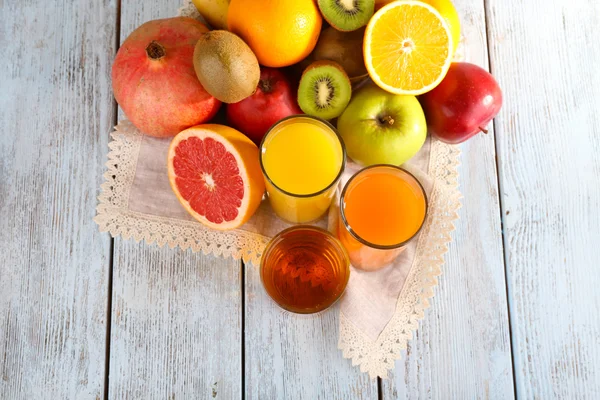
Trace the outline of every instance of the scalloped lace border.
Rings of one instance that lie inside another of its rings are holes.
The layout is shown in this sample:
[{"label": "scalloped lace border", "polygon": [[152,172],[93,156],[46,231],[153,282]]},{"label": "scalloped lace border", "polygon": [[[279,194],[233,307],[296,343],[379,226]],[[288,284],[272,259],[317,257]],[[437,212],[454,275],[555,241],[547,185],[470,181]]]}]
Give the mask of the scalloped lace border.
[{"label": "scalloped lace border", "polygon": [[149,244],[155,243],[161,246],[167,245],[172,248],[178,246],[184,250],[190,248],[195,252],[201,251],[205,254],[240,259],[258,266],[262,251],[270,239],[259,234],[238,230],[222,232],[215,232],[194,222],[134,212],[128,209],[128,196],[136,171],[136,163],[143,135],[128,121],[124,120],[119,123],[111,135],[113,140],[109,144],[110,151],[108,155],[107,170],[104,174],[105,181],[101,186],[101,193],[98,198],[97,214],[94,219],[102,232],[109,232],[113,237],[121,236],[126,239],[133,238],[138,242],[142,240]]},{"label": "scalloped lace border", "polygon": [[[437,278],[440,274],[448,244],[451,240],[450,234],[454,229],[453,223],[458,217],[461,195],[458,189],[459,148],[433,140],[431,149],[430,173],[436,177],[430,200],[432,213],[428,217],[418,242],[414,261],[397,303],[396,310],[391,320],[375,342],[361,333],[341,311],[340,316],[340,335],[338,345],[345,358],[352,359],[352,365],[359,365],[362,372],[368,372],[372,379],[377,376],[387,377],[387,371],[393,368],[395,361],[406,346],[429,304],[428,299],[433,296],[433,287],[437,285]],[[267,237],[241,230],[217,232],[205,228],[194,222],[133,212],[128,209],[128,190],[131,186],[136,172],[136,162],[143,135],[127,120],[120,122],[111,135],[113,140],[109,144],[110,151],[108,155],[107,169],[98,199],[97,215],[94,219],[102,232],[109,232],[114,237],[119,236],[162,246],[167,245],[172,248],[178,246],[184,250],[190,248],[195,252],[239,259],[258,265],[264,248],[269,241]]]},{"label": "scalloped lace border", "polygon": [[456,147],[434,140],[432,144],[430,163],[430,174],[435,175],[435,182],[430,201],[431,205],[430,210],[437,210],[429,215],[417,244],[416,255],[403,288],[399,296],[393,317],[375,341],[368,338],[341,312],[340,317],[340,335],[338,345],[344,357],[352,360],[352,365],[359,366],[361,371],[369,374],[371,378],[381,377],[387,378],[389,370],[394,368],[395,361],[401,357],[401,350],[405,349],[414,332],[418,327],[418,321],[424,318],[424,310],[429,307],[429,300],[434,294],[433,289],[437,284],[437,277],[441,275],[441,270],[451,237],[450,233],[454,230],[454,221],[459,218],[458,210],[461,206],[460,200],[461,194],[458,189],[458,170],[460,150]]},{"label": "scalloped lace border", "polygon": [[[429,300],[434,294],[433,289],[437,283],[454,227],[454,221],[459,218],[458,212],[461,195],[458,189],[458,170],[460,150],[456,147],[434,140],[431,149],[429,173],[434,175],[435,182],[430,201],[432,210],[437,210],[429,215],[419,239],[415,258],[397,302],[395,313],[376,341],[371,341],[340,311],[340,335],[338,345],[344,357],[352,360],[352,365],[358,366],[372,378],[379,376],[385,378],[407,345],[429,305]],[[129,121],[120,121],[111,136],[110,149],[97,209],[95,220],[102,232],[109,232],[113,237],[120,236],[161,246],[178,247],[184,250],[190,248],[195,252],[239,259],[258,265],[264,248],[269,241],[267,237],[240,230],[216,233],[200,226],[197,223],[128,211],[128,191],[135,177],[136,163],[142,136]],[[198,18],[199,15],[190,0],[184,0],[184,4],[177,14]]]}]

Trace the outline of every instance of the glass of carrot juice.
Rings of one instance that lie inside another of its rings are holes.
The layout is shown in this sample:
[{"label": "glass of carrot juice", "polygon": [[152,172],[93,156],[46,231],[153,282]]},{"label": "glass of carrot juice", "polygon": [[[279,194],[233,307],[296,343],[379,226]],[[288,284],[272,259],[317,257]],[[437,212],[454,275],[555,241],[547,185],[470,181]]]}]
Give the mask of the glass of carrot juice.
[{"label": "glass of carrot juice", "polygon": [[344,187],[340,201],[340,215],[337,236],[348,252],[352,266],[365,270],[375,270],[391,263],[405,248],[409,241],[417,235],[423,225],[427,211],[427,197],[421,184],[413,175],[401,168],[390,165],[375,165],[363,169],[353,176]]},{"label": "glass of carrot juice", "polygon": [[327,211],[335,194],[336,188],[345,166],[346,154],[344,144],[335,128],[326,121],[306,115],[298,115],[282,119],[270,129],[264,137],[260,149],[260,161],[265,181],[268,198],[275,213],[281,218],[292,223],[307,223],[318,219]]}]

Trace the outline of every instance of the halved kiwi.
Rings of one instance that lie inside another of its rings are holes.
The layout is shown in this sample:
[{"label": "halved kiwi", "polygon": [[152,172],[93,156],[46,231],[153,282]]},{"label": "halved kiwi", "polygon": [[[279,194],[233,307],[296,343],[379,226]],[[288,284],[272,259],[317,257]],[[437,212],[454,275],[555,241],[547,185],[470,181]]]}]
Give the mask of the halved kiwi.
[{"label": "halved kiwi", "polygon": [[340,31],[353,31],[361,27],[366,25],[374,13],[375,0],[318,0],[318,5],[324,18],[331,26]]},{"label": "halved kiwi", "polygon": [[303,112],[307,114],[325,119],[332,119],[338,117],[345,109],[350,101],[352,90],[349,78],[340,65],[332,61],[326,60],[321,61],[317,61],[308,66],[302,75],[298,90],[298,103]]}]

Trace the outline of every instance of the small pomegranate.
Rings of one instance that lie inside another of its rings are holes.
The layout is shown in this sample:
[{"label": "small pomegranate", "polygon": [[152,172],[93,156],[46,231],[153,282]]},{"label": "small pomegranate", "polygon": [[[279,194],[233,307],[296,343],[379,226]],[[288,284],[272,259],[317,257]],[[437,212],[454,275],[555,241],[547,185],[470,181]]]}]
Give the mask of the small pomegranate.
[{"label": "small pomegranate", "polygon": [[195,19],[184,17],[176,17],[151,21],[145,23],[132,32],[119,49],[112,67],[112,84],[115,97],[125,114],[136,127],[146,134],[157,137],[170,137],[189,127],[207,122],[217,113],[221,103],[207,92],[197,78],[193,63],[194,48],[199,38],[210,29]]}]

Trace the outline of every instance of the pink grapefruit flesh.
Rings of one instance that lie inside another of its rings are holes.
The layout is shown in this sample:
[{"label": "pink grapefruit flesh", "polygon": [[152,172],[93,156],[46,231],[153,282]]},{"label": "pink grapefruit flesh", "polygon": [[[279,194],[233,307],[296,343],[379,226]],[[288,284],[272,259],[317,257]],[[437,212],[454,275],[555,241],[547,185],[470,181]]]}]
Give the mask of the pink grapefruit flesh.
[{"label": "pink grapefruit flesh", "polygon": [[264,189],[264,184],[258,160],[258,149],[250,140],[234,129],[219,125],[202,125],[183,131],[173,139],[169,152],[169,177],[173,190],[182,204],[191,215],[209,227],[222,230],[235,228],[247,221],[259,205]]}]

